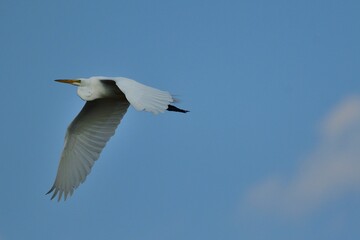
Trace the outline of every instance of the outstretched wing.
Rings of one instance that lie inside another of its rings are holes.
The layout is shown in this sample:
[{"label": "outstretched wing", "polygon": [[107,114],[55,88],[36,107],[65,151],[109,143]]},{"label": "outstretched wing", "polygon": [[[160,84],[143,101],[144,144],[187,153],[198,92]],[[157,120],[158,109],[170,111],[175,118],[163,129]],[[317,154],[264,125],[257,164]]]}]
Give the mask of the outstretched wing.
[{"label": "outstretched wing", "polygon": [[119,89],[125,94],[126,98],[135,109],[139,111],[143,111],[143,110],[157,114],[164,111],[168,109],[169,105],[175,101],[169,92],[164,91],[153,88],[142,84],[133,80],[121,77],[116,77],[114,80]]},{"label": "outstretched wing", "polygon": [[98,159],[101,152],[109,139],[113,136],[118,125],[128,109],[129,103],[126,99],[112,98],[105,98],[87,102],[81,111],[69,126],[65,138],[64,150],[63,150],[55,181],[52,187],[48,193],[53,192],[52,199],[58,194],[58,200],[60,201],[63,195],[63,193],[65,201],[69,193],[71,196],[73,192],[81,183],[83,183],[90,172],[94,162]]}]

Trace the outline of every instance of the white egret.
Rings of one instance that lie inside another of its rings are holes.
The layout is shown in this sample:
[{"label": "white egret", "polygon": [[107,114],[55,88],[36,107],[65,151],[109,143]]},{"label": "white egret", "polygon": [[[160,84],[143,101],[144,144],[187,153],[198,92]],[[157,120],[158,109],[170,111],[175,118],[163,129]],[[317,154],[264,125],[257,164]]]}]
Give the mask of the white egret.
[{"label": "white egret", "polygon": [[156,114],[163,112],[166,110],[185,113],[189,111],[170,105],[176,101],[170,93],[163,91],[144,85],[133,80],[121,77],[91,77],[89,78],[67,79],[54,80],[55,81],[74,85],[78,86],[77,93],[81,99],[87,101],[83,108],[69,126],[66,133],[63,151],[61,157],[55,181],[48,194],[53,192],[51,199],[58,195],[58,202],[64,195],[64,201],[82,183],[84,182],[94,163],[97,159],[108,141],[114,134],[117,127],[130,105],[139,111],[147,111]]}]

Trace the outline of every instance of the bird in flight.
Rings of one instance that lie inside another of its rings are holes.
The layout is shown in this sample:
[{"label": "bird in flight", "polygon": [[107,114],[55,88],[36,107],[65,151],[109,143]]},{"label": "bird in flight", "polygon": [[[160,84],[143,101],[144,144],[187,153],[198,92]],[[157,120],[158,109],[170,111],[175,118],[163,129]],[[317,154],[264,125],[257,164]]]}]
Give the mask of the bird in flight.
[{"label": "bird in flight", "polygon": [[82,183],[84,182],[94,163],[99,157],[101,152],[110,138],[114,135],[116,129],[128,108],[131,104],[137,111],[147,111],[156,114],[166,111],[164,110],[184,113],[189,112],[172,105],[175,101],[174,97],[168,92],[159,90],[142,84],[133,80],[122,77],[104,77],[96,76],[96,77],[72,79],[60,79],[55,81],[69,84],[77,86],[77,93],[81,99],[86,101],[85,105],[68,127],[65,137],[64,147],[59,164],[55,181],[48,194],[52,193],[51,200],[58,195],[58,201],[72,195],[74,190]]}]

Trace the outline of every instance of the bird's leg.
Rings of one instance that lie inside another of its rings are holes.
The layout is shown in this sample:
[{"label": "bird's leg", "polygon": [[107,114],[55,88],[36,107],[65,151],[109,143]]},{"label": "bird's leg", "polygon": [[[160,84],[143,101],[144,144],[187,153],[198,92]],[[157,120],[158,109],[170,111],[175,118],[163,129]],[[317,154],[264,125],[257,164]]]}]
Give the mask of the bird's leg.
[{"label": "bird's leg", "polygon": [[171,111],[178,112],[186,113],[190,111],[187,110],[184,110],[176,107],[172,105],[168,105],[167,111]]}]

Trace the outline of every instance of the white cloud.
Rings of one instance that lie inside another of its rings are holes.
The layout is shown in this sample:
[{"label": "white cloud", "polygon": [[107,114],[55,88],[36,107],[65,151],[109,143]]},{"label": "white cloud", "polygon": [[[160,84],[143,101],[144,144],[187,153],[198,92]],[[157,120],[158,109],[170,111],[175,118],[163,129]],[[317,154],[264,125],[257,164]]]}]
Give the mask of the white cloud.
[{"label": "white cloud", "polygon": [[354,125],[359,124],[360,118],[360,97],[356,96],[352,96],[347,98],[337,106],[335,108],[329,115],[324,122],[323,127],[324,135],[330,137],[335,137],[350,128]]},{"label": "white cloud", "polygon": [[323,203],[329,200],[338,197],[351,191],[358,190],[360,186],[360,97],[353,96],[345,99],[330,112],[321,125],[322,129],[321,139],[318,145],[309,156],[305,159],[293,176],[287,179],[274,176],[262,181],[254,186],[247,192],[246,199],[247,203],[253,207],[260,210],[288,215],[298,215],[305,214],[318,207]]}]

